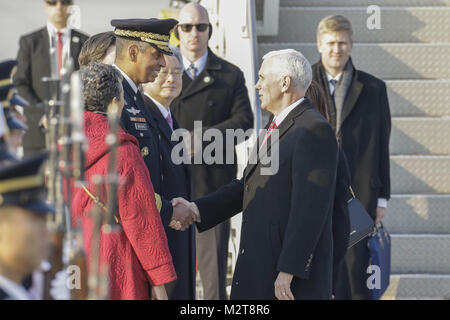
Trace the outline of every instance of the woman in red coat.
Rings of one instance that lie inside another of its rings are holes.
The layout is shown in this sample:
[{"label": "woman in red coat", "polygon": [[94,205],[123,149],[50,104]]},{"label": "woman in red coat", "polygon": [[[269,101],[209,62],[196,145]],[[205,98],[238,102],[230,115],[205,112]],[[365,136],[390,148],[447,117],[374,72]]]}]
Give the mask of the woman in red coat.
[{"label": "woman in red coat", "polygon": [[[121,179],[117,194],[119,231],[113,233],[100,235],[100,263],[108,266],[110,299],[149,299],[149,285],[152,285],[152,299],[167,299],[164,284],[177,280],[165,233],[155,201],[155,197],[148,170],[145,165],[136,139],[119,128],[118,135],[119,146],[117,150],[117,173]],[[120,73],[114,67],[103,64],[93,64],[81,70],[85,103],[85,132],[89,146],[85,156],[87,191],[100,198],[102,204],[107,204],[107,185],[101,184],[101,191],[96,191],[91,180],[94,175],[106,176],[108,174],[109,148],[104,140],[109,132],[107,115],[108,107],[117,106],[122,110],[124,104]],[[94,201],[85,189],[76,188],[72,203],[72,223],[82,227],[84,247],[88,258],[88,269],[90,264],[92,232],[94,224],[90,214]]]}]

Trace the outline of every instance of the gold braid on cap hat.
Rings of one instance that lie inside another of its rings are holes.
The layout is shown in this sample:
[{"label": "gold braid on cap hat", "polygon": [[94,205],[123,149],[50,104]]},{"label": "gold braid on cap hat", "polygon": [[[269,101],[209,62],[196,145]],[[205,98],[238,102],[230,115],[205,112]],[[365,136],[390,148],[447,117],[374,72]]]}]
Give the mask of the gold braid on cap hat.
[{"label": "gold braid on cap hat", "polygon": [[[144,32],[128,30],[120,29],[116,28],[114,32],[116,35],[121,36],[128,37],[137,38],[143,41],[163,46],[167,46],[170,38],[170,36],[166,35],[157,34],[149,32]],[[158,41],[158,40],[162,40],[163,41]]]}]

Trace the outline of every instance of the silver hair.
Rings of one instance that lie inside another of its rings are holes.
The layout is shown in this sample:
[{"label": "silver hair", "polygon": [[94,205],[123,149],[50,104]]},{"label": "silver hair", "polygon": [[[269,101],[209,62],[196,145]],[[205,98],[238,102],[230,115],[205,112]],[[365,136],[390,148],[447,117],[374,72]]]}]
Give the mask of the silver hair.
[{"label": "silver hair", "polygon": [[312,80],[312,70],[311,65],[308,60],[304,57],[302,53],[293,49],[286,49],[282,50],[272,51],[263,56],[263,61],[267,59],[273,59],[272,70],[273,72],[281,77],[288,76],[290,77],[293,83],[293,87],[297,88],[300,87],[306,91],[310,85]]}]

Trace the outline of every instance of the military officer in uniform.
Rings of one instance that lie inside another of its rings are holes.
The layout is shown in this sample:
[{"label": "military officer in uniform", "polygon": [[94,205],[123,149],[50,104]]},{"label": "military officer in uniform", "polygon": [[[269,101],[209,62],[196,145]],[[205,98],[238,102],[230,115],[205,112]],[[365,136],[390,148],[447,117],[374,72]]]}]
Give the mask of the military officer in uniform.
[{"label": "military officer in uniform", "polygon": [[44,180],[40,170],[47,156],[46,154],[40,154],[30,158],[0,167],[0,300],[27,300],[31,298],[23,286],[23,281],[33,270],[37,268],[46,255],[48,239],[46,220],[47,213],[53,213],[53,208],[45,203],[45,195]]},{"label": "military officer in uniform", "polygon": [[[177,23],[175,19],[167,19],[163,20],[152,18],[150,19],[140,19],[112,20],[111,25],[115,28],[114,32],[116,36],[116,59],[114,65],[123,75],[123,82],[125,105],[121,116],[122,127],[129,133],[137,138],[141,152],[149,172],[155,192],[160,195],[163,178],[161,167],[162,156],[159,145],[161,137],[154,118],[149,109],[145,107],[144,100],[138,88],[142,83],[154,82],[161,68],[166,66],[164,55],[172,55],[169,45],[170,32]],[[162,199],[161,215],[164,222],[168,216],[167,221],[175,220],[181,224],[184,228],[188,227],[195,217],[195,213],[191,210],[189,216],[185,215],[183,208],[173,208],[170,199]]]}]

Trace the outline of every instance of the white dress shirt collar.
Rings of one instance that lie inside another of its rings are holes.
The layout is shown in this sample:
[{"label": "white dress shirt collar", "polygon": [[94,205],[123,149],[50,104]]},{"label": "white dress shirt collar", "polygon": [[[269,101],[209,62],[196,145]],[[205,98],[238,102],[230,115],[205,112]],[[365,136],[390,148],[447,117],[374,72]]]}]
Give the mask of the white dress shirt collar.
[{"label": "white dress shirt collar", "polygon": [[7,278],[0,275],[0,287],[1,287],[3,291],[9,295],[12,300],[31,300],[31,297],[27,292],[24,287],[18,284]]},{"label": "white dress shirt collar", "polygon": [[49,36],[50,43],[52,47],[55,47],[56,46],[56,42],[55,44],[52,43],[52,39],[56,39],[57,33],[58,31],[62,32],[63,43],[65,44],[65,41],[67,41],[67,39],[70,39],[71,33],[71,29],[68,27],[62,28],[64,29],[58,30],[51,22],[47,22],[47,29]]},{"label": "white dress shirt collar", "polygon": [[165,120],[170,113],[171,115],[170,109],[165,108],[162,104],[152,97],[147,93],[144,93],[147,97],[151,99],[156,106],[157,106],[161,113],[164,118]]},{"label": "white dress shirt collar", "polygon": [[341,73],[338,75],[334,77],[327,72],[326,73],[326,74],[328,82],[333,79],[336,79],[334,80],[339,81],[340,77],[341,79],[342,73]]},{"label": "white dress shirt collar", "polygon": [[278,115],[274,117],[273,122],[274,120],[277,127],[278,128],[282,122],[293,109],[301,103],[304,99],[304,97],[302,97],[302,98],[296,101],[282,111]]},{"label": "white dress shirt collar", "polygon": [[120,69],[117,65],[113,64],[114,67],[120,71],[122,75],[127,81],[132,88],[135,94],[137,94],[138,89],[137,86],[125,72]]},{"label": "white dress shirt collar", "polygon": [[[183,54],[182,56],[184,69],[187,71],[192,62],[193,63],[195,68],[196,68],[196,76],[197,76],[202,72],[205,67],[207,61],[208,53],[208,49],[206,52],[201,58],[194,62],[189,61]],[[189,72],[186,73],[190,76]]]},{"label": "white dress shirt collar", "polygon": [[335,86],[329,81],[333,79],[336,80],[336,83],[339,82],[340,79],[342,75],[342,72],[338,75],[335,77],[331,76],[327,71],[326,73],[327,79],[331,95],[332,94],[334,93]]}]

